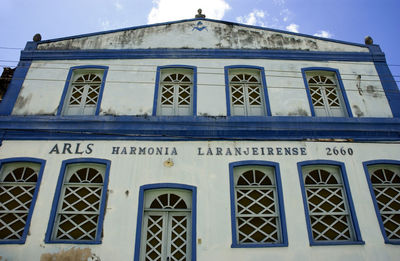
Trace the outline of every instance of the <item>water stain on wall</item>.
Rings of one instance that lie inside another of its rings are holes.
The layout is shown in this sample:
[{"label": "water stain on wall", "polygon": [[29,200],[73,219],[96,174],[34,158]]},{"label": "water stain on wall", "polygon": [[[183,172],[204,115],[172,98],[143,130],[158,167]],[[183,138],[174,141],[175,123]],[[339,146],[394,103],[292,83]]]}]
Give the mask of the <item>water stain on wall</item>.
[{"label": "water stain on wall", "polygon": [[85,249],[77,248],[74,247],[70,249],[65,251],[66,250],[61,250],[60,252],[54,253],[45,253],[41,255],[40,261],[101,261],[101,260],[96,254],[92,253],[91,249],[89,248],[83,248]]}]

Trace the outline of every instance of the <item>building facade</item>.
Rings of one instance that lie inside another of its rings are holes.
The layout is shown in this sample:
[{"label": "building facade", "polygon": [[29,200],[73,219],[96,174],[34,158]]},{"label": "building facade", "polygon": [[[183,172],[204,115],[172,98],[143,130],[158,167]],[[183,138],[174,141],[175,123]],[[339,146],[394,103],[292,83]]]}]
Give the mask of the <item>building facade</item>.
[{"label": "building facade", "polygon": [[8,89],[0,105],[0,260],[264,260],[269,259],[300,260],[396,260],[400,253],[400,97],[398,88],[379,45],[358,44],[204,18],[185,20],[27,43]]}]

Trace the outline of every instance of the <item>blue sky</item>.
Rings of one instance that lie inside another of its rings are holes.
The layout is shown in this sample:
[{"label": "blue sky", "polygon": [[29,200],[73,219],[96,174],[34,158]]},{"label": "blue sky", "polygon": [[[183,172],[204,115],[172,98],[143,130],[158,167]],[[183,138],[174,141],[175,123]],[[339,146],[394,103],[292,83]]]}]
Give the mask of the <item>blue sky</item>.
[{"label": "blue sky", "polygon": [[255,25],[319,36],[363,44],[365,36],[370,35],[386,54],[387,61],[393,74],[399,85],[400,77],[400,52],[398,48],[400,40],[400,0],[292,0],[146,0],[70,0],[66,1],[48,0],[4,0],[1,5],[2,13],[0,17],[0,73],[3,66],[15,66],[19,58],[20,49],[8,49],[12,48],[24,48],[26,42],[32,40],[34,33],[40,33],[43,40],[94,32],[183,19],[193,18],[198,8],[202,8],[205,15],[209,18]]}]

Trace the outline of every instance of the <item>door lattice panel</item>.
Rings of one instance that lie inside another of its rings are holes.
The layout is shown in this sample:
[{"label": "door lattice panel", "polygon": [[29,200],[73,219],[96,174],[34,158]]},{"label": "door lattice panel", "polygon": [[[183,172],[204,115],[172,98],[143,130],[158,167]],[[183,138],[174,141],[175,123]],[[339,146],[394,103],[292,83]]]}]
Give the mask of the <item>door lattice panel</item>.
[{"label": "door lattice panel", "polygon": [[28,167],[13,168],[10,172],[2,174],[0,185],[0,240],[18,240],[22,237],[35,190],[38,177],[38,172]]},{"label": "door lattice panel", "polygon": [[92,168],[82,168],[72,173],[69,173],[68,177],[65,182],[63,188],[63,193],[61,201],[60,200],[56,221],[55,238],[61,240],[95,240],[98,227],[98,225],[101,201],[103,190],[103,174],[96,169]]},{"label": "door lattice panel", "polygon": [[279,216],[277,204],[276,187],[274,184],[274,176],[268,174],[256,169],[252,169],[246,171],[239,176],[235,187],[237,228],[238,238],[239,243],[251,243],[255,244],[266,243],[278,243],[281,241],[280,236],[280,229]]},{"label": "door lattice panel", "polygon": [[187,252],[187,231],[188,221],[186,216],[171,215],[170,218],[172,223],[170,227],[171,227],[171,232],[170,230],[171,235],[169,257],[170,255],[170,261],[181,261],[186,260]]},{"label": "door lattice panel", "polygon": [[164,219],[162,215],[149,215],[147,220],[146,239],[146,254],[145,261],[151,261],[162,260],[162,251],[164,224]]},{"label": "door lattice panel", "polygon": [[352,227],[346,198],[340,176],[336,173],[330,172],[323,169],[315,169],[304,175],[305,189],[312,232],[314,240],[319,241],[345,241],[352,240]]},{"label": "door lattice panel", "polygon": [[377,204],[380,211],[381,216],[382,220],[385,230],[387,238],[391,240],[400,240],[400,173],[385,168],[381,168],[373,172],[371,176],[371,181]]}]

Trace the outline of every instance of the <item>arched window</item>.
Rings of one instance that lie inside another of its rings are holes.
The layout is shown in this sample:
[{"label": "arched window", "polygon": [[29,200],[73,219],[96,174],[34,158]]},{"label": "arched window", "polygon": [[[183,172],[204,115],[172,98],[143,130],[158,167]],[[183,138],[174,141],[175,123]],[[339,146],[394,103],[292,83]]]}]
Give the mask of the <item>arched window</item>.
[{"label": "arched window", "polygon": [[157,110],[156,114],[166,116],[170,115],[181,116],[194,115],[195,93],[195,68],[188,68],[181,66],[178,67],[169,67],[158,69],[158,77],[159,81],[157,84],[158,91],[157,96]]},{"label": "arched window", "polygon": [[235,116],[263,116],[267,115],[267,110],[265,98],[266,94],[265,84],[263,80],[263,70],[254,68],[240,68],[236,66],[224,68],[228,81],[227,83],[229,102],[228,114]]},{"label": "arched window", "polygon": [[29,227],[29,221],[33,211],[33,207],[35,202],[39,187],[39,183],[41,176],[41,164],[32,162],[12,162],[2,164],[0,175],[0,243],[24,243]]},{"label": "arched window", "polygon": [[383,234],[387,243],[391,243],[400,244],[400,165],[396,164],[376,164],[368,166],[369,182],[372,188],[373,193],[371,193],[377,209],[378,220],[380,221]]},{"label": "arched window", "polygon": [[309,69],[305,68],[303,72],[308,90],[309,99],[312,112],[312,114],[316,116],[337,117],[344,117],[351,116],[351,113],[348,108],[346,95],[344,92],[338,71],[333,69],[326,69],[322,68],[319,70],[311,68]]},{"label": "arched window", "polygon": [[152,261],[159,260],[191,260],[192,250],[192,192],[188,190],[176,189],[152,189],[144,191],[144,202],[143,223],[141,239],[140,256],[140,260]]},{"label": "arched window", "polygon": [[58,113],[60,115],[98,115],[103,89],[108,67],[100,66],[78,66],[70,69],[66,85],[60,107]]},{"label": "arched window", "polygon": [[233,170],[233,176],[231,173],[233,198],[232,207],[234,208],[233,229],[233,247],[257,246],[261,247],[266,246],[282,246],[287,244],[284,220],[283,204],[279,178],[277,178],[276,170],[275,166],[262,165],[260,162],[259,165],[246,164],[245,162],[231,163],[231,170]]},{"label": "arched window", "polygon": [[311,244],[353,243],[361,240],[358,229],[357,221],[353,211],[353,207],[347,182],[344,182],[343,166],[339,165],[326,165],[316,164],[304,165],[300,163],[299,168],[303,193],[303,197],[306,213],[307,222]]},{"label": "arched window", "polygon": [[46,239],[50,242],[97,242],[100,240],[101,224],[103,218],[102,214],[104,210],[106,187],[106,172],[107,166],[106,164],[87,162],[65,164],[67,165],[62,169],[63,173],[59,176],[63,183],[59,183],[58,190],[55,200],[58,202],[56,210],[53,209],[55,217],[51,220],[49,226],[51,233],[48,233],[49,238]]}]

